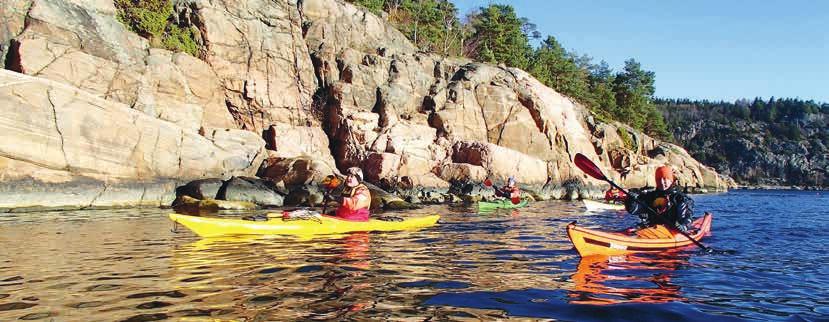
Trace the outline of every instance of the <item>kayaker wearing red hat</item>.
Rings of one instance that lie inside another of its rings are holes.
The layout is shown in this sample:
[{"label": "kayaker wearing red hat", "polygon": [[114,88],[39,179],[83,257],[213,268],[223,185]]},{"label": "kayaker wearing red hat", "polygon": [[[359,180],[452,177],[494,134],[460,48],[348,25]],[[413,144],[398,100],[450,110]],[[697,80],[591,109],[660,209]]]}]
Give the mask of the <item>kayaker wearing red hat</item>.
[{"label": "kayaker wearing red hat", "polygon": [[[639,216],[642,221],[639,226],[651,226],[667,222],[675,226],[669,228],[676,228],[686,233],[692,221],[694,201],[681,192],[676,186],[672,168],[668,166],[661,166],[655,170],[656,190],[644,190],[644,188],[639,192],[631,191],[625,203],[626,210],[630,213]],[[653,209],[656,213],[649,213],[646,207],[635,201],[635,198],[642,200]],[[653,216],[662,216],[665,220],[659,220]]]}]

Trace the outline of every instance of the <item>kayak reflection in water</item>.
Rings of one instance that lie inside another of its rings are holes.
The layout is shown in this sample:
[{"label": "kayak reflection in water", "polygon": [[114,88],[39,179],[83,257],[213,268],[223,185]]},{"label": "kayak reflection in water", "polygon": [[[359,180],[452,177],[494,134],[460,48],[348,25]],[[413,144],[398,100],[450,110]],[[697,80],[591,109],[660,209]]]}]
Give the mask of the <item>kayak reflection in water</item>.
[{"label": "kayak reflection in water", "polygon": [[[634,255],[609,257],[605,256],[589,256],[581,258],[576,271],[571,277],[573,288],[569,293],[570,303],[598,305],[628,303],[663,303],[683,300],[679,286],[672,283],[671,279],[674,271],[687,264],[687,256],[676,254],[662,254],[655,257],[649,257]],[[631,272],[642,272],[641,275],[632,275]],[[652,283],[653,287],[644,286]]]},{"label": "kayak reflection in water", "polygon": [[[370,249],[370,234],[366,232],[356,232],[348,235],[342,239],[342,248],[328,267],[327,272],[323,274],[324,282],[322,289],[313,292],[329,294],[321,300],[315,301],[310,308],[320,317],[337,320],[344,319],[353,314],[373,306],[375,302],[372,298],[372,284],[366,279],[365,272],[370,269],[371,265],[369,253]],[[347,266],[353,269],[342,269]]]},{"label": "kayak reflection in water", "polygon": [[[688,232],[692,220],[694,201],[679,190],[675,184],[673,170],[668,166],[662,166],[655,170],[656,190],[647,190],[643,188],[638,191],[631,189],[625,203],[626,210],[630,213],[639,216],[641,222],[637,228],[651,227],[652,228],[638,230],[636,234],[643,235],[638,232],[648,233],[640,237],[653,238],[672,238],[673,234],[661,224],[667,223],[684,232]],[[652,213],[635,199],[641,200],[657,213]]]}]

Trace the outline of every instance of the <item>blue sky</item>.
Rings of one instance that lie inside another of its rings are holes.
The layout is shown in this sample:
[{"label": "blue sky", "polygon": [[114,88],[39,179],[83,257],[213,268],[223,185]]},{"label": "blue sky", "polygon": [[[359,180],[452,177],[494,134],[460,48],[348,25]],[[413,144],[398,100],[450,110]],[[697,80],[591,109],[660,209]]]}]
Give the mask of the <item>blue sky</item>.
[{"label": "blue sky", "polygon": [[517,1],[454,0],[462,16],[472,9],[494,3],[509,4],[516,8],[517,13],[536,24],[543,37],[553,34],[566,49],[592,56],[596,62],[604,59],[615,70],[619,70],[627,58],[635,58],[646,69],[656,72],[656,97],[731,100],[743,97],[794,97],[829,102],[829,1],[816,0],[768,1],[723,0],[719,1],[704,0],[588,1],[523,0]]}]

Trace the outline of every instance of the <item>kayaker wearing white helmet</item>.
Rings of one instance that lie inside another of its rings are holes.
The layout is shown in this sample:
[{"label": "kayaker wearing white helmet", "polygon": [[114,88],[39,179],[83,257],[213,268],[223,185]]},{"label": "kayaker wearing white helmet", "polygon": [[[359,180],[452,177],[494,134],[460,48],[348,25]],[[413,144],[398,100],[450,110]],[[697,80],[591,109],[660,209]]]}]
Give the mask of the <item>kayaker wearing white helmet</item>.
[{"label": "kayaker wearing white helmet", "polygon": [[341,202],[336,212],[336,216],[347,220],[360,221],[365,221],[369,220],[370,213],[369,209],[371,205],[371,194],[369,188],[363,184],[363,173],[361,169],[357,167],[353,167],[346,170],[345,189]]},{"label": "kayaker wearing white helmet", "polygon": [[507,181],[506,185],[502,187],[496,187],[495,192],[496,197],[500,197],[504,198],[520,200],[521,193],[519,188],[517,187],[515,178],[512,176],[510,176]]}]

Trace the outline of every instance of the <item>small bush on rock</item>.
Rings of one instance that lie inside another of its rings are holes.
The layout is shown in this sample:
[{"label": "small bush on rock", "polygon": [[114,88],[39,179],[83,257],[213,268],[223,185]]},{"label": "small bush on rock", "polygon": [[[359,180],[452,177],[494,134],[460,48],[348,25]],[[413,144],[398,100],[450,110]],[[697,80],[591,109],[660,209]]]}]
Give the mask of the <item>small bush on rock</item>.
[{"label": "small bush on rock", "polygon": [[118,10],[117,16],[120,22],[127,26],[130,30],[149,40],[152,47],[167,49],[176,52],[184,52],[194,56],[198,56],[200,49],[194,32],[191,28],[178,26],[174,21],[173,3],[169,0],[115,0],[114,4]]}]

